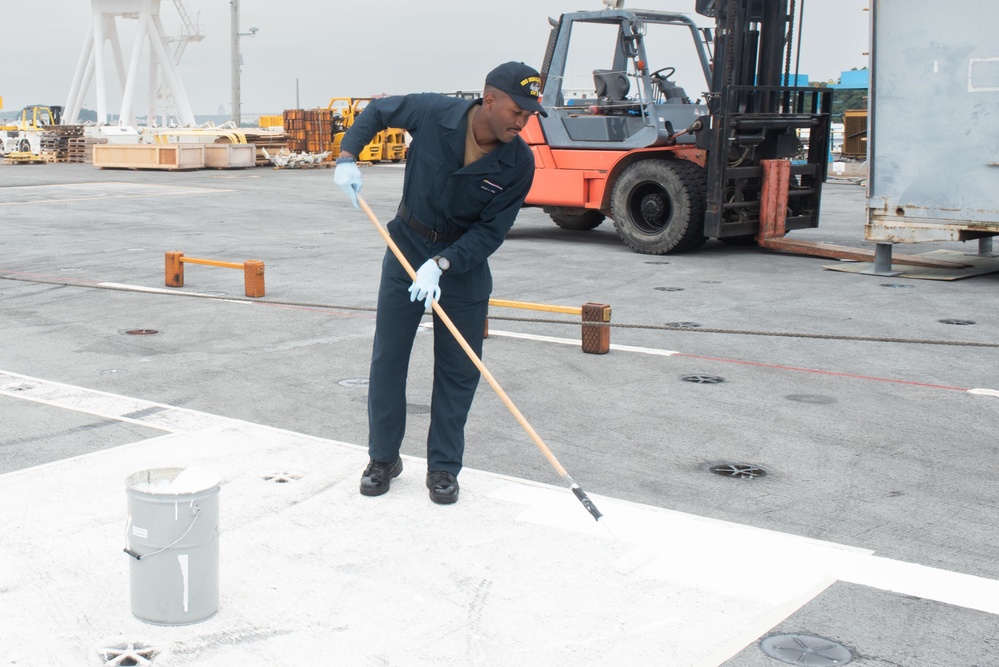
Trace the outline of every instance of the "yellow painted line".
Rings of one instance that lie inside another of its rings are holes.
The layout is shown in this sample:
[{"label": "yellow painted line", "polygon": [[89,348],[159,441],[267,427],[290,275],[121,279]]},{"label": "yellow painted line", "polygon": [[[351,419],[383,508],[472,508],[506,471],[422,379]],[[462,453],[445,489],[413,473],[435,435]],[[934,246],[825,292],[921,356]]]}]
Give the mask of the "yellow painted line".
[{"label": "yellow painted line", "polygon": [[489,305],[491,306],[512,308],[539,311],[576,315],[582,315],[582,307],[576,307],[556,306],[552,305],[524,302],[495,299],[489,299]]}]

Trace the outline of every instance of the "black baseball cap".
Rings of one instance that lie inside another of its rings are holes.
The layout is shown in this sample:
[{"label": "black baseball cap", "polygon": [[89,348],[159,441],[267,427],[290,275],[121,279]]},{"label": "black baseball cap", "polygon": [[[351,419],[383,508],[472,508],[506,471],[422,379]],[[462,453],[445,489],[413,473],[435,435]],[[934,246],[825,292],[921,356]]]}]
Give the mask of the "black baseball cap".
[{"label": "black baseball cap", "polygon": [[545,117],[548,115],[540,104],[540,96],[541,81],[539,73],[524,63],[511,61],[498,66],[487,75],[485,83],[507,94],[524,110],[536,112]]}]

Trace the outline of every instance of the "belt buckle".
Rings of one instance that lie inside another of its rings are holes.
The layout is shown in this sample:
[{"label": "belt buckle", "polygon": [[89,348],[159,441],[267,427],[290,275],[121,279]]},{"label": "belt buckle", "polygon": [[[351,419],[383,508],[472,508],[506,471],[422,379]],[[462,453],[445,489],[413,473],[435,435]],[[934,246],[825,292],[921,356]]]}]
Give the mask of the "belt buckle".
[{"label": "belt buckle", "polygon": [[428,228],[429,236],[429,240],[433,243],[437,243],[438,234],[435,230],[429,229]]}]

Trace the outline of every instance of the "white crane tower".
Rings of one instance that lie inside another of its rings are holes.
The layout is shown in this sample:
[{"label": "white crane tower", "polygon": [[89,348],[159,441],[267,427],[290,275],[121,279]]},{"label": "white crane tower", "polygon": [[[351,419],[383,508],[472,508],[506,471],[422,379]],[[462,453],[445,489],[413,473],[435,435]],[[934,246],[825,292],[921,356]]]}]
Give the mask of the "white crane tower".
[{"label": "white crane tower", "polygon": [[[181,38],[167,40],[160,18],[160,0],[91,0],[93,13],[92,23],[86,36],[67,102],[64,123],[76,123],[86,95],[95,79],[98,122],[108,123],[108,113],[105,42],[110,42],[112,56],[122,93],[122,104],[119,115],[119,123],[135,126],[136,117],[134,100],[140,76],[139,71],[144,46],[148,43],[147,118],[150,123],[157,117],[157,100],[162,100],[181,125],[195,125],[194,117],[176,65],[187,43],[202,40],[203,34],[191,19],[182,0],[174,0],[182,21]],[[118,30],[118,18],[138,20],[138,22],[126,71]],[[166,46],[169,41],[178,41],[173,58],[168,54]]]}]

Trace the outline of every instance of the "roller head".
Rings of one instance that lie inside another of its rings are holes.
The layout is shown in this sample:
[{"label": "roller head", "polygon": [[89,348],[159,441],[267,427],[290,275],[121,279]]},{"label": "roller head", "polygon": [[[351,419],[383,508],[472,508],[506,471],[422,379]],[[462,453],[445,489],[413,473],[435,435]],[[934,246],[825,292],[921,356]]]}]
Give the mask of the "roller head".
[{"label": "roller head", "polygon": [[614,561],[614,566],[617,572],[624,575],[630,574],[655,559],[656,555],[655,551],[646,546],[639,546]]},{"label": "roller head", "polygon": [[[637,545],[629,540],[622,539],[619,533],[613,529],[606,516],[602,516],[598,521],[607,531],[614,541],[614,545],[610,548],[613,553],[608,555],[618,573],[626,575],[632,573],[655,559],[658,554],[653,548],[642,544]],[[618,555],[623,549],[627,549],[623,555]]]}]

